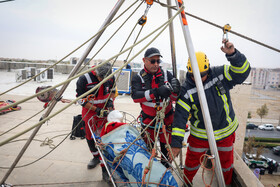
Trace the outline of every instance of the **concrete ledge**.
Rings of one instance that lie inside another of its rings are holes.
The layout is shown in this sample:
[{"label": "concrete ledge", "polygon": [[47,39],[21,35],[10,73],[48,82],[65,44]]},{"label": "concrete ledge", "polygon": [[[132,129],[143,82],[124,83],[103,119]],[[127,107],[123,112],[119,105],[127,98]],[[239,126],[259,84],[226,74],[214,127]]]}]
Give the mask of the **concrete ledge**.
[{"label": "concrete ledge", "polygon": [[238,152],[234,152],[234,168],[233,181],[236,186],[249,187],[253,187],[251,186],[258,187],[264,187],[264,186],[243,161],[241,157],[236,153]]}]

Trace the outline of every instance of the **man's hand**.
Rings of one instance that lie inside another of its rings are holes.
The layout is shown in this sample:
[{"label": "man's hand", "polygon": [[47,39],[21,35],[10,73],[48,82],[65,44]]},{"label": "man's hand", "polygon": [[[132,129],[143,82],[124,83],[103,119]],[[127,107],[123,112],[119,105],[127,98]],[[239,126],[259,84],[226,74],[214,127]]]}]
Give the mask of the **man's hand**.
[{"label": "man's hand", "polygon": [[235,49],[233,43],[229,42],[229,41],[225,39],[221,42],[224,44],[221,48],[222,51],[228,55],[232,55],[235,51]]},{"label": "man's hand", "polygon": [[172,78],[171,83],[172,89],[173,87],[173,92],[177,94],[181,93],[180,92],[181,86],[179,80],[176,78]]},{"label": "man's hand", "polygon": [[158,92],[159,96],[161,96],[162,99],[166,99],[170,96],[171,92],[170,88],[166,85],[163,85],[158,88]]},{"label": "man's hand", "polygon": [[[174,157],[174,159],[178,156],[181,150],[181,148],[178,148],[172,147],[171,150]],[[168,153],[169,161],[172,161],[172,159],[173,161],[172,156],[170,152]]]},{"label": "man's hand", "polygon": [[95,110],[96,113],[98,117],[107,117],[108,116],[108,112],[105,110],[101,109],[97,107]]},{"label": "man's hand", "polygon": [[110,98],[107,103],[106,106],[108,108],[111,110],[113,110],[114,106],[113,104],[113,100],[114,99]]}]

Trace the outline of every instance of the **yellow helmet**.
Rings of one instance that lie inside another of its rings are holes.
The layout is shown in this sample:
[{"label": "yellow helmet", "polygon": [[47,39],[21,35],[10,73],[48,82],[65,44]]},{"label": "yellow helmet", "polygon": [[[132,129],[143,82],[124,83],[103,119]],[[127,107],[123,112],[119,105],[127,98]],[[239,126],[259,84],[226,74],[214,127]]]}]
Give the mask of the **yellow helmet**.
[{"label": "yellow helmet", "polygon": [[[205,53],[201,52],[197,52],[195,53],[197,61],[199,68],[200,73],[201,73],[205,72],[209,70],[209,60],[206,55]],[[190,58],[188,58],[188,62],[187,67],[189,73],[193,73],[193,71],[191,65]]]}]

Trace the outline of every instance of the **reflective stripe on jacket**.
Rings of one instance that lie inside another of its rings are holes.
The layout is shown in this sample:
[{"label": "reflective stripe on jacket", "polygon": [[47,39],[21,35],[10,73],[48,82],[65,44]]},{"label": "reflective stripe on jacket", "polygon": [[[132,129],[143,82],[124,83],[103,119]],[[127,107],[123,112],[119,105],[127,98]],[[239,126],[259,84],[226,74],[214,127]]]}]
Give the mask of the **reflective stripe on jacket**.
[{"label": "reflective stripe on jacket", "polygon": [[[230,90],[237,84],[241,84],[248,76],[250,72],[250,65],[245,56],[236,49],[236,52],[230,56],[226,55],[227,58],[231,65],[226,65],[214,67],[209,69],[208,78],[203,83],[206,98],[209,109],[212,124],[216,141],[224,139],[234,133],[238,126],[238,122],[235,116],[230,96]],[[173,127],[174,133],[172,133],[172,138],[171,147],[181,147],[184,136],[183,130],[185,130],[186,125],[190,112],[191,114],[190,123],[191,121],[190,134],[200,139],[207,139],[206,131],[197,91],[195,83],[187,72],[186,80],[182,87],[180,96],[176,104],[176,106]],[[218,84],[219,80],[226,93],[221,94]]]},{"label": "reflective stripe on jacket", "polygon": [[[103,107],[107,100],[110,92],[113,87],[115,81],[114,77],[113,77],[101,85],[100,88],[97,89],[88,95],[93,94],[94,94],[95,98],[89,101],[88,102],[92,103],[96,106],[99,107]],[[80,77],[79,78],[76,84],[76,97],[77,97],[83,94],[94,87],[101,82],[97,79],[97,78],[94,72],[89,72]],[[85,102],[81,105],[84,106],[87,102]]]},{"label": "reflective stripe on jacket", "polygon": [[[148,117],[153,118],[156,116],[157,111],[155,107],[156,106],[155,89],[163,85],[168,82],[171,83],[171,79],[173,78],[172,74],[168,71],[164,71],[160,68],[157,73],[153,75],[148,73],[147,70],[143,69],[136,75],[133,76],[132,81],[132,92],[131,96],[134,102],[136,103],[140,103],[140,105],[142,109],[142,113],[146,114],[142,116],[144,122]],[[172,111],[172,116],[173,114],[173,108],[171,102],[176,100],[177,96],[176,94],[172,93],[170,94],[171,101],[167,107],[165,111],[165,115]],[[161,101],[160,99],[159,104],[160,109],[162,108],[163,104],[162,99]]]}]

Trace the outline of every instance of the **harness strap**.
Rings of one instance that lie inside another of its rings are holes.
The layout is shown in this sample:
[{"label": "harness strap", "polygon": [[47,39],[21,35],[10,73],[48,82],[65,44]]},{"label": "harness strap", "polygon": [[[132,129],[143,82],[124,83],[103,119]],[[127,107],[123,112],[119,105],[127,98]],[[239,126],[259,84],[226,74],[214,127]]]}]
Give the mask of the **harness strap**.
[{"label": "harness strap", "polygon": [[90,73],[85,73],[87,74],[84,74],[89,85],[90,84],[93,82],[89,74]]}]

